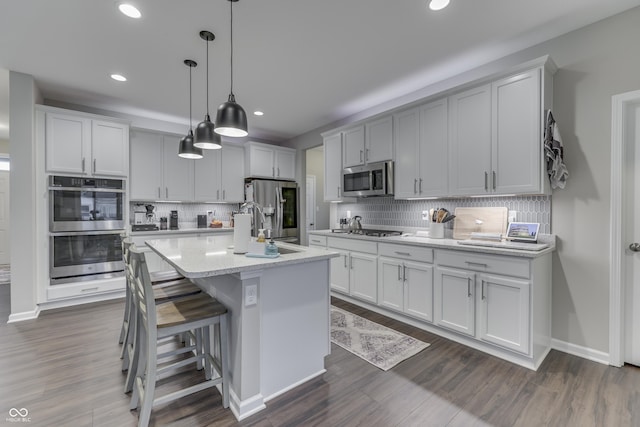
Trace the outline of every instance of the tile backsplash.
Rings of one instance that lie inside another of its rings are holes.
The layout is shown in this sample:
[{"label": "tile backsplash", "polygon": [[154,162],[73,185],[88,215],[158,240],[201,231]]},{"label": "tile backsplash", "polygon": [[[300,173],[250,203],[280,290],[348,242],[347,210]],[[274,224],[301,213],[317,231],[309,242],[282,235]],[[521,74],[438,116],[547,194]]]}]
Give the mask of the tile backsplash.
[{"label": "tile backsplash", "polygon": [[358,215],[362,217],[362,225],[371,226],[427,228],[429,222],[422,220],[422,211],[434,208],[445,208],[453,213],[456,207],[506,207],[511,211],[516,211],[516,221],[523,222],[536,222],[541,224],[540,233],[551,234],[551,196],[512,196],[508,197],[466,198],[456,198],[432,200],[396,200],[391,197],[376,197],[357,199],[355,203],[342,203],[337,205],[337,218],[346,218],[349,210],[352,217]]},{"label": "tile backsplash", "polygon": [[233,211],[239,211],[239,204],[206,203],[141,203],[131,202],[129,207],[130,209],[129,214],[130,222],[133,223],[134,219],[134,212],[139,211],[146,212],[144,205],[151,204],[155,206],[155,222],[159,223],[161,217],[169,217],[172,210],[178,210],[178,224],[180,228],[197,228],[197,215],[207,214],[210,210],[212,213],[208,220],[215,219],[222,221],[225,223],[229,221]]}]

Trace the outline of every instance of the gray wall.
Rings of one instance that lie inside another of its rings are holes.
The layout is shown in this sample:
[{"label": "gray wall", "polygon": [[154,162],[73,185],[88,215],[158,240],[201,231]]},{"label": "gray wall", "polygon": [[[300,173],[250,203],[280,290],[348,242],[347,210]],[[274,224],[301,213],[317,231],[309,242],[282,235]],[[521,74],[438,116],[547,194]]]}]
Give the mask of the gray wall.
[{"label": "gray wall", "polygon": [[330,228],[329,223],[329,209],[330,203],[324,202],[324,149],[313,149],[306,151],[306,175],[314,175],[316,178],[316,204],[317,208],[316,215],[316,229],[326,229]]},{"label": "gray wall", "polygon": [[489,74],[549,53],[560,69],[554,77],[554,115],[559,124],[565,147],[566,163],[571,174],[566,189],[554,191],[552,205],[552,232],[558,236],[558,249],[553,258],[553,338],[564,342],[608,353],[609,327],[609,233],[611,118],[611,97],[616,94],[640,89],[640,60],[637,44],[640,39],[640,7],[564,35],[426,88],[422,90],[361,113],[356,117],[309,132],[288,142],[288,146],[306,148],[321,144],[321,132],[430,95],[477,77]]}]

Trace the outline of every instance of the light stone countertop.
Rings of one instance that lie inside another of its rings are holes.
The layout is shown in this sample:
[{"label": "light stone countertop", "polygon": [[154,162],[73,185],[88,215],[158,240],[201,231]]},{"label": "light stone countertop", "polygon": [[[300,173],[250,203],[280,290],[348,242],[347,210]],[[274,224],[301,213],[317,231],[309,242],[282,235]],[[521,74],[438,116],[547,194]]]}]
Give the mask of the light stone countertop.
[{"label": "light stone countertop", "polygon": [[435,248],[455,250],[478,253],[489,254],[514,256],[528,258],[535,258],[546,254],[555,251],[555,235],[539,235],[539,242],[550,244],[547,248],[537,251],[512,249],[506,248],[463,245],[459,244],[458,240],[450,238],[436,239],[425,237],[417,237],[412,233],[403,234],[402,236],[389,236],[383,237],[367,236],[336,232],[329,230],[316,230],[308,232],[309,235],[316,235],[330,237],[374,241],[380,243],[392,243]]},{"label": "light stone countertop", "polygon": [[145,240],[146,245],[183,275],[189,278],[200,278],[273,268],[289,265],[326,260],[340,255],[336,252],[279,242],[276,243],[279,248],[295,250],[299,252],[281,254],[276,258],[260,258],[248,257],[242,254],[234,254],[232,249],[233,239],[233,234],[218,234],[205,236],[177,237]]}]

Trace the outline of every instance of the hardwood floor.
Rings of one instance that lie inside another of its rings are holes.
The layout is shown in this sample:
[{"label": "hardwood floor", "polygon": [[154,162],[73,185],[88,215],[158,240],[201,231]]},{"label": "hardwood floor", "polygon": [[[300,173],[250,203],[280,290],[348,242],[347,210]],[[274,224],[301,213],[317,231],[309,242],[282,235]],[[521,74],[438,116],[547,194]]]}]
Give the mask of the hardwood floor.
[{"label": "hardwood floor", "polygon": [[[539,370],[534,372],[333,298],[335,305],[430,343],[430,347],[386,372],[382,371],[335,345],[326,361],[327,373],[269,402],[265,410],[239,423],[228,410],[222,409],[218,390],[206,390],[168,405],[157,407],[152,414],[152,425],[199,426],[466,426],[640,426],[640,369],[630,366],[613,368],[555,351],[551,352]],[[137,414],[128,410],[129,396],[122,392],[124,380],[120,367],[118,337],[122,314],[122,301],[107,302],[44,312],[34,321],[6,324],[9,313],[9,285],[0,285],[0,424],[8,418],[10,408],[27,408],[32,426],[136,426]],[[187,382],[200,373],[186,373],[182,381]],[[160,386],[169,391],[175,384],[168,383]]]}]

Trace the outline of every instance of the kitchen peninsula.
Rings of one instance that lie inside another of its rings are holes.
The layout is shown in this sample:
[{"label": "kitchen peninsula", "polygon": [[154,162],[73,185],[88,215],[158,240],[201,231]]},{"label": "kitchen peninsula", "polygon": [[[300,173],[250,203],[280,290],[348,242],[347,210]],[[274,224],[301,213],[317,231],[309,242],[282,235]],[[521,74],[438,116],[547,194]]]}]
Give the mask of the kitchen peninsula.
[{"label": "kitchen peninsula", "polygon": [[324,357],[330,353],[329,317],[330,297],[329,293],[330,273],[330,259],[339,254],[325,250],[278,243],[280,254],[277,258],[257,258],[234,254],[230,246],[233,242],[232,234],[196,236],[146,240],[146,245],[178,271],[224,304],[231,312],[230,333],[230,408],[239,420],[263,409],[268,400],[324,372]]}]

